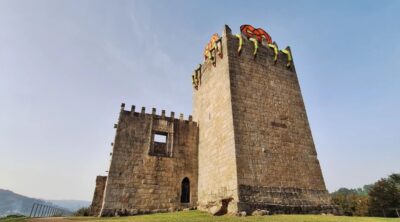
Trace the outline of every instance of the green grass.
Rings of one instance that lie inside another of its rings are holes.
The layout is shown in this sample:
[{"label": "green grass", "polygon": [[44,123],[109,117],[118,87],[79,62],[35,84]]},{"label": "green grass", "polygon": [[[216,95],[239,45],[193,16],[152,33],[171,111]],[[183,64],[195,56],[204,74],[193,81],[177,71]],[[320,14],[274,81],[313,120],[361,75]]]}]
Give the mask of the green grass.
[{"label": "green grass", "polygon": [[125,217],[111,217],[107,218],[87,217],[70,217],[66,219],[77,221],[100,222],[171,222],[205,222],[209,221],[216,222],[400,222],[400,219],[396,218],[387,218],[365,217],[356,217],[334,216],[312,215],[283,215],[261,216],[249,216],[245,217],[227,216],[212,216],[207,213],[199,211],[181,211],[183,212],[164,213],[145,215]]},{"label": "green grass", "polygon": [[26,219],[26,217],[25,216],[17,215],[11,215],[9,216],[0,218],[0,222],[18,222],[25,221]]},{"label": "green grass", "polygon": [[[80,221],[95,222],[187,222],[228,222],[400,222],[400,218],[388,218],[366,217],[357,217],[335,216],[311,215],[283,215],[261,216],[254,216],[240,217],[225,215],[227,216],[212,216],[207,213],[199,211],[180,211],[182,212],[164,213],[154,214],[125,217],[104,217],[100,218],[96,217],[68,217],[66,222]],[[27,217],[17,217],[12,217],[0,218],[0,222],[19,222],[26,221]]]}]

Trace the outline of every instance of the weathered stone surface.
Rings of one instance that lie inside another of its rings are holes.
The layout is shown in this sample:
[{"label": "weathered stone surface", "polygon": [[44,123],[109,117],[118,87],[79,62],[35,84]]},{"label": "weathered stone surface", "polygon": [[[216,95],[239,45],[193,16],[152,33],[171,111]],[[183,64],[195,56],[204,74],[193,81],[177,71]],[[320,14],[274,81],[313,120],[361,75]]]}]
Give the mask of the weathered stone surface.
[{"label": "weathered stone surface", "polygon": [[244,217],[248,215],[247,214],[246,211],[240,211],[242,212],[238,212],[236,215],[240,217]]},{"label": "weathered stone surface", "polygon": [[209,208],[208,212],[213,215],[217,215],[221,208],[221,206],[213,206]]},{"label": "weathered stone surface", "polygon": [[270,214],[268,213],[270,212],[266,210],[262,210],[258,209],[254,211],[253,211],[251,215],[254,216],[262,216]]},{"label": "weathered stone surface", "polygon": [[104,191],[106,183],[107,177],[108,176],[97,176],[96,180],[96,184],[95,191],[93,197],[92,203],[90,207],[90,214],[91,216],[95,216],[99,215],[102,205]]},{"label": "weathered stone surface", "polygon": [[325,186],[312,137],[294,65],[287,69],[287,57],[280,52],[276,65],[273,60],[273,51],[267,47],[259,46],[257,57],[253,56],[254,49],[253,44],[245,39],[241,54],[237,54],[238,39],[226,30],[222,40],[224,57],[216,60],[216,68],[209,64],[203,64],[201,84],[194,92],[194,119],[199,124],[199,206],[212,202],[227,196],[233,197],[231,211],[244,211],[250,213],[257,209],[269,210],[273,213],[288,212],[322,212],[325,208],[330,209],[330,198]]},{"label": "weathered stone surface", "polygon": [[201,85],[193,93],[193,119],[199,124],[199,143],[198,147],[199,151],[199,176],[198,193],[199,209],[206,209],[210,203],[217,202],[221,200],[231,198],[233,199],[229,205],[228,212],[237,212],[237,207],[238,195],[235,139],[233,124],[231,86],[230,80],[229,65],[228,50],[227,46],[229,33],[224,33],[222,39],[223,59],[217,57],[215,68],[211,63],[203,63]]},{"label": "weathered stone surface", "polygon": [[[115,139],[110,169],[105,190],[104,202],[101,212],[101,216],[107,216],[115,214],[120,215],[124,215],[137,214],[131,210],[137,208],[139,214],[153,213],[158,212],[165,212],[169,209],[175,209],[196,206],[197,202],[197,140],[198,128],[195,122],[167,117],[154,114],[140,113],[132,111],[126,111],[122,109],[117,126],[117,131]],[[164,133],[168,136],[165,146],[165,153],[153,152],[154,136],[155,133]],[[189,180],[190,184],[190,199],[189,203],[181,204],[181,183],[186,176]]]},{"label": "weathered stone surface", "polygon": [[226,198],[228,199],[224,199],[217,201],[208,203],[208,204],[206,207],[211,214],[215,216],[219,216],[228,213],[228,210],[230,202],[234,199],[232,198]]}]

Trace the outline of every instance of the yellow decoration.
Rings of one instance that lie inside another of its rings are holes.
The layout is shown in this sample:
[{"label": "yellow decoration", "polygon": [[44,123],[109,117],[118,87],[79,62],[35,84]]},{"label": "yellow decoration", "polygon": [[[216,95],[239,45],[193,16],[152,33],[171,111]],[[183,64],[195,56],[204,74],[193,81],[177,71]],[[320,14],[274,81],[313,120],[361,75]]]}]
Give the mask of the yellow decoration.
[{"label": "yellow decoration", "polygon": [[274,51],[274,61],[276,64],[278,57],[278,48],[276,44],[268,44],[268,47],[272,48]]},{"label": "yellow decoration", "polygon": [[239,46],[237,51],[240,56],[240,54],[242,49],[243,41],[241,34],[237,34],[235,35],[239,40]]},{"label": "yellow decoration", "polygon": [[254,50],[253,55],[256,56],[257,55],[258,47],[258,41],[256,39],[252,38],[248,39],[254,43]]},{"label": "yellow decoration", "polygon": [[285,65],[289,68],[291,66],[292,60],[292,56],[290,50],[289,51],[288,47],[285,49],[280,51],[283,53],[287,55],[288,61],[287,65]]}]

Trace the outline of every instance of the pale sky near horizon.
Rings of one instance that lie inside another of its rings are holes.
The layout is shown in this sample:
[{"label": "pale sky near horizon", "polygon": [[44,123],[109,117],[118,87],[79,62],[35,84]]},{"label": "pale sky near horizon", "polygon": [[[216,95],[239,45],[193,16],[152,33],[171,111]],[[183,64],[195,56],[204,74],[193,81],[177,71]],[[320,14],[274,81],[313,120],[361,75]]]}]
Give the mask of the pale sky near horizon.
[{"label": "pale sky near horizon", "polygon": [[311,1],[170,1],[36,0],[0,0],[0,187],[28,196],[49,199],[71,199],[92,200],[96,175],[106,175],[114,134],[113,124],[116,123],[121,102],[139,107],[163,109],[189,115],[192,109],[192,91],[190,75],[202,60],[203,49],[213,32],[221,33],[224,24],[228,24],[234,33],[238,33],[240,24],[249,24],[264,28],[281,47],[291,47],[319,158],[328,190],[333,191],[341,187],[355,188],[371,183],[392,173],[400,171],[400,99],[400,13],[400,1]]}]

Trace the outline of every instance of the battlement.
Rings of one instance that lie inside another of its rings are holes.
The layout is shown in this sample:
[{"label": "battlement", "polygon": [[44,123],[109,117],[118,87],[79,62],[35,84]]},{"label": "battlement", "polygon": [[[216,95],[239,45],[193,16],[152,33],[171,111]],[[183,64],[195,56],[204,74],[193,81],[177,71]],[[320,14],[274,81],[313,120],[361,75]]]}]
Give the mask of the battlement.
[{"label": "battlement", "polygon": [[169,116],[167,116],[165,110],[161,110],[161,114],[157,114],[157,112],[156,108],[151,108],[151,113],[147,113],[145,107],[141,107],[141,110],[137,112],[135,111],[136,107],[135,105],[132,105],[130,110],[125,110],[125,103],[121,103],[121,114],[124,114],[137,117],[145,116],[146,117],[150,116],[157,119],[163,119],[173,121],[175,120],[182,121],[189,123],[195,123],[193,120],[192,115],[189,115],[187,119],[184,118],[184,114],[182,113],[179,114],[179,117],[175,118],[175,112],[171,111]]}]

